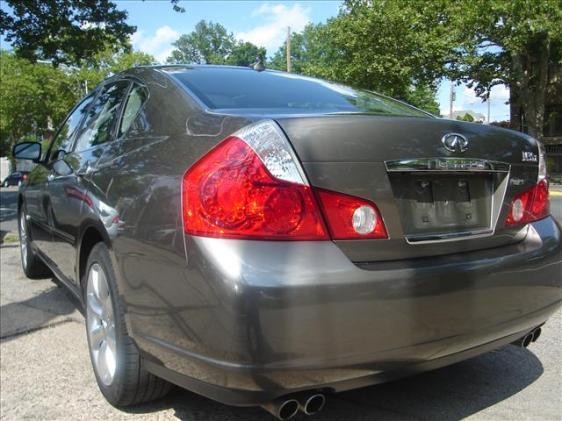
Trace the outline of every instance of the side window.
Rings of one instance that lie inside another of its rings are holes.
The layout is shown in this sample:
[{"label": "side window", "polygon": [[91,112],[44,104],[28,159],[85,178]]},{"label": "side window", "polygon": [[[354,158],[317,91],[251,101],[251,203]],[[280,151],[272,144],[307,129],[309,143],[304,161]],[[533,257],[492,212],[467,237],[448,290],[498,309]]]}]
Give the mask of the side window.
[{"label": "side window", "polygon": [[129,84],[127,81],[120,81],[105,87],[96,99],[87,114],[86,119],[77,138],[75,151],[79,152],[111,140],[112,129],[118,117],[119,109]]},{"label": "side window", "polygon": [[139,85],[135,83],[128,96],[126,104],[124,110],[120,128],[119,131],[119,137],[120,137],[126,134],[132,126],[135,121],[138,114],[148,97],[148,93],[145,87]]},{"label": "side window", "polygon": [[81,121],[93,99],[95,95],[91,94],[82,101],[67,118],[56,136],[52,141],[52,143],[49,149],[50,153],[50,160],[52,161],[61,158],[64,153],[69,151],[69,148],[74,134],[78,128]]}]

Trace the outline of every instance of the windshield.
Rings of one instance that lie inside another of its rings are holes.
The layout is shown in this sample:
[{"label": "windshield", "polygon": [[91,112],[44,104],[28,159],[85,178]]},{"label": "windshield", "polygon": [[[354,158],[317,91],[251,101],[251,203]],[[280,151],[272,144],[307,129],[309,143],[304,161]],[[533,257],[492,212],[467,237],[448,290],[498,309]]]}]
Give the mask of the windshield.
[{"label": "windshield", "polygon": [[288,73],[273,71],[258,72],[250,69],[227,67],[169,67],[163,69],[187,88],[203,102],[209,109],[251,109],[281,112],[316,113],[362,113],[422,117],[429,117],[429,115],[408,105],[381,95],[318,79]]}]

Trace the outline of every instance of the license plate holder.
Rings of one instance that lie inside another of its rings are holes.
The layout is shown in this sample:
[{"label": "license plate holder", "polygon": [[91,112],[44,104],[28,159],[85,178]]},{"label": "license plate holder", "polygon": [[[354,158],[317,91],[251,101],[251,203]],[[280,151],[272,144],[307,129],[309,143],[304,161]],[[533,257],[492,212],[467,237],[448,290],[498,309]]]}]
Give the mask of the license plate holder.
[{"label": "license plate holder", "polygon": [[463,235],[491,230],[491,224],[493,200],[493,189],[494,181],[492,175],[483,173],[479,174],[468,173],[464,174],[432,174],[399,173],[391,175],[391,180],[396,201],[398,205],[405,235],[410,240],[422,239],[432,237]]}]

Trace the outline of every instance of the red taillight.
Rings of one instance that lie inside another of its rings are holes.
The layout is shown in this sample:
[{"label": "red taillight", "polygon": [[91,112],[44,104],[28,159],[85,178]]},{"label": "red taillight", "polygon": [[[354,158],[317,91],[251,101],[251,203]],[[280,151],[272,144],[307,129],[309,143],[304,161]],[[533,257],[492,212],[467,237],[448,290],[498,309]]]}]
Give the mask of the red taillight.
[{"label": "red taillight", "polygon": [[385,226],[379,211],[375,204],[367,200],[331,191],[321,189],[317,189],[317,195],[319,199],[323,213],[326,219],[332,239],[337,240],[366,238],[381,239],[388,238]]},{"label": "red taillight", "polygon": [[184,222],[186,232],[195,235],[226,238],[237,238],[283,240],[327,240],[328,236],[321,216],[309,186],[274,178],[255,151],[245,141],[233,136],[228,138],[200,160],[184,175],[183,192]]},{"label": "red taillight", "polygon": [[541,219],[549,215],[549,201],[548,182],[544,179],[543,179],[530,189],[516,195],[511,202],[510,208],[506,222],[507,225],[517,225],[527,223]]},{"label": "red taillight", "polygon": [[[243,128],[223,141],[192,166],[183,177],[182,197],[184,228],[188,234],[211,237],[270,240],[329,240],[328,227],[332,239],[387,238],[386,230],[380,214],[374,203],[344,194],[323,190],[316,190],[316,197],[285,135],[274,121],[263,121]],[[317,199],[321,202],[322,212],[318,204]]]}]

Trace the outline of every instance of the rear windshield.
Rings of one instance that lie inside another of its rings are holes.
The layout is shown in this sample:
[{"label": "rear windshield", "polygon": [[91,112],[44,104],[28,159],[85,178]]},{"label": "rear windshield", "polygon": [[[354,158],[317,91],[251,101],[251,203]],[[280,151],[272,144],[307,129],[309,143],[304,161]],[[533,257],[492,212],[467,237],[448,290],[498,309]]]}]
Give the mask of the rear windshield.
[{"label": "rear windshield", "polygon": [[221,67],[170,67],[163,69],[189,89],[210,109],[245,109],[266,110],[274,112],[323,113],[362,113],[407,116],[428,117],[428,114],[395,100],[373,93],[322,80],[282,72],[270,71],[258,72],[250,69]]}]

